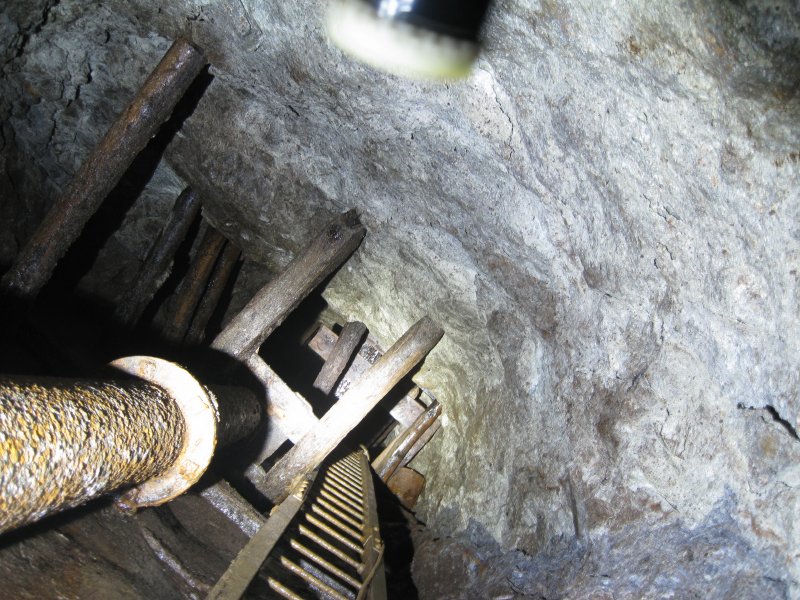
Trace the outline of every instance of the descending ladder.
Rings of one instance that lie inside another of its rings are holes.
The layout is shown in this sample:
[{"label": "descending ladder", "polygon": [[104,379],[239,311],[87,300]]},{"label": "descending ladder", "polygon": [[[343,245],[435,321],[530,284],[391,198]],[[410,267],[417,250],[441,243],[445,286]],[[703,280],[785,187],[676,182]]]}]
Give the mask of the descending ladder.
[{"label": "descending ladder", "polygon": [[314,481],[304,480],[285,501],[275,507],[268,520],[237,556],[209,594],[209,600],[237,600],[244,594],[259,571],[263,570],[270,588],[281,597],[291,600],[306,598],[331,598],[337,600],[386,599],[386,587],[383,569],[383,544],[380,535],[372,477],[366,449],[358,450],[328,465]]},{"label": "descending ladder", "polygon": [[[320,418],[309,401],[288,386],[258,353],[263,343],[304,299],[343,265],[367,234],[355,209],[337,215],[216,334],[207,327],[240,263],[241,250],[201,216],[199,195],[188,187],[180,196],[130,287],[121,294],[115,314],[117,322],[132,328],[162,302],[157,293],[172,274],[177,251],[189,241],[191,261],[176,290],[160,310],[162,337],[173,346],[199,346],[208,341],[215,356],[225,354],[228,365],[246,369],[261,387],[260,410],[269,421],[266,434],[253,443],[254,458],[241,474],[274,508],[267,519],[223,479],[196,492],[251,538],[212,591],[211,598],[240,598],[259,572],[269,573],[264,584],[287,599],[314,596],[340,599],[385,598],[382,552],[369,459],[365,448],[332,462],[343,440],[420,364],[445,334],[441,326],[423,316],[383,353],[361,322],[345,323],[339,335],[321,325],[308,347],[326,361],[312,387],[334,402]],[[201,50],[179,39],[147,80],[128,109],[120,115],[0,281],[0,292],[29,303],[34,300],[62,257],[144,145],[149,141],[206,62]],[[406,465],[440,428],[441,407],[429,393],[414,386],[390,408],[388,421],[379,426],[369,445],[376,448],[398,424],[401,431],[372,465],[379,477],[396,493]],[[67,349],[57,356],[56,366],[84,362],[93,368],[97,361]],[[425,478],[417,474],[410,505],[419,494]],[[203,234],[187,240],[198,217]],[[292,448],[264,469],[287,443]],[[228,415],[219,422],[237,424]],[[28,343],[40,354],[42,345]],[[36,328],[36,318],[26,321]]]}]

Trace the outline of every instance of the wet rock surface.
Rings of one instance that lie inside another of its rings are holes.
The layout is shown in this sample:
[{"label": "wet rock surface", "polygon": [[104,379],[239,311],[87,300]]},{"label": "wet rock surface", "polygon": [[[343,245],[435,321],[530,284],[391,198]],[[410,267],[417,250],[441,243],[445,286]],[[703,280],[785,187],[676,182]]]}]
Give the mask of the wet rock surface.
[{"label": "wet rock surface", "polygon": [[604,6],[580,0],[496,3],[482,58],[469,81],[441,86],[403,81],[354,64],[327,43],[321,24],[323,3],[204,2],[184,0],[156,9],[145,0],[93,2],[7,2],[0,11],[2,38],[0,176],[0,261],[8,262],[65,181],[177,35],[184,34],[207,50],[213,79],[140,198],[133,203],[92,270],[92,287],[124,288],[185,181],[201,190],[207,218],[241,246],[250,261],[279,269],[333,214],[355,206],[369,229],[364,245],[326,290],[327,301],[343,315],[363,321],[386,346],[425,313],[442,323],[448,334],[417,377],[445,405],[446,427],[412,465],[429,480],[417,510],[429,530],[420,536],[415,572],[422,597],[663,597],[797,597],[800,592],[800,533],[793,521],[800,508],[800,341],[800,197],[800,12],[794,2],[637,2]]}]

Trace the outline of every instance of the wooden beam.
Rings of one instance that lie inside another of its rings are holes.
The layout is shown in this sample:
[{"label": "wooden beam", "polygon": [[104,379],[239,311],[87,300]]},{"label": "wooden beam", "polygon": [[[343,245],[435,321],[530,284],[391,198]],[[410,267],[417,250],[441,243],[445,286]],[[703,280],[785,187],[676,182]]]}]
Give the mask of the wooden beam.
[{"label": "wooden beam", "polygon": [[435,399],[426,412],[418,417],[414,424],[401,434],[396,437],[372,463],[372,467],[385,483],[401,465],[404,458],[419,440],[425,432],[429,430],[441,413],[441,406]]},{"label": "wooden beam", "polygon": [[271,455],[288,439],[296,443],[311,429],[319,422],[311,406],[303,397],[292,390],[271,368],[266,362],[257,355],[250,356],[246,363],[249,369],[264,387],[266,392],[267,412],[270,422],[270,430],[254,462],[258,465]]},{"label": "wooden beam", "polygon": [[223,514],[241,530],[247,537],[252,537],[267,520],[225,480],[221,480],[211,486],[203,489],[198,494],[216,509]]},{"label": "wooden beam", "polygon": [[186,343],[195,344],[203,341],[207,326],[217,307],[227,286],[228,282],[241,255],[241,250],[229,241],[225,245],[208,283],[205,293],[200,301],[185,339]]},{"label": "wooden beam", "polygon": [[79,236],[87,223],[138,155],[172,113],[175,106],[206,64],[206,59],[201,51],[184,39],[177,39],[149,76],[125,110],[121,113],[85,160],[71,182],[22,249],[0,285],[12,295],[27,298],[35,297],[48,280],[56,265]]},{"label": "wooden beam", "polygon": [[167,221],[155,242],[152,246],[131,287],[122,294],[115,311],[115,317],[129,326],[135,325],[159,288],[168,277],[176,252],[184,240],[199,212],[201,203],[198,195],[190,188],[186,188],[177,198]]},{"label": "wooden beam", "polygon": [[261,289],[246,306],[226,327],[212,343],[212,347],[242,360],[257,352],[263,342],[298,304],[331,273],[339,267],[359,245],[365,234],[356,211],[352,210],[335,218],[316,239],[291,261],[285,270]]},{"label": "wooden beam", "polygon": [[363,323],[356,321],[347,323],[343,328],[331,352],[314,382],[313,386],[328,395],[344,372],[367,331],[366,327]]},{"label": "wooden beam", "polygon": [[292,487],[321,463],[324,459],[388,392],[424,358],[443,336],[444,331],[428,317],[424,317],[408,330],[369,370],[362,378],[345,393],[342,397],[296,445],[274,465],[268,473],[264,493],[274,502],[279,502],[287,496]]},{"label": "wooden beam", "polygon": [[[366,373],[375,361],[383,355],[377,344],[373,338],[368,337],[360,351],[354,358],[350,367],[341,379],[339,384],[334,391],[335,397],[340,398],[351,385]],[[426,406],[418,400],[419,388],[415,387],[406,395],[390,410],[390,415],[404,427],[409,427],[419,415],[425,411]],[[322,324],[308,344],[309,348],[321,357],[327,360],[334,348],[338,338],[336,333]]]},{"label": "wooden beam", "polygon": [[165,338],[175,343],[181,343],[188,329],[197,306],[206,289],[206,285],[213,268],[226,241],[226,237],[209,225],[189,269],[177,290],[168,307],[168,320],[163,329]]}]

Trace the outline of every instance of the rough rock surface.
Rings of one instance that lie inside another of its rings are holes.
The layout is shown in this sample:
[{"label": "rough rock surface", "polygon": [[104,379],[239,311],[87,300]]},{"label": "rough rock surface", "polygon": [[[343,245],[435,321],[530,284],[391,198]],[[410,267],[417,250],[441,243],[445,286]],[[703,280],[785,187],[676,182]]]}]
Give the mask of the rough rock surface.
[{"label": "rough rock surface", "polygon": [[207,50],[214,79],[167,153],[168,158],[111,243],[140,259],[181,184],[173,170],[203,191],[207,216],[256,260],[279,268],[332,213],[356,206],[369,229],[367,241],[325,293],[336,310],[363,321],[387,344],[425,312],[445,325],[447,336],[418,377],[445,405],[447,425],[414,464],[429,480],[418,514],[430,525],[418,548],[417,575],[422,597],[800,597],[800,440],[800,294],[800,10],[792,0],[685,1],[600,3],[583,0],[498,1],[487,34],[486,50],[469,81],[443,86],[408,82],[355,65],[328,44],[320,22],[324,3],[176,0],[157,8],[146,0],[4,2],[0,15],[4,51],[0,92],[2,182],[0,260],[7,261],[46,205],[175,36],[185,34]]}]

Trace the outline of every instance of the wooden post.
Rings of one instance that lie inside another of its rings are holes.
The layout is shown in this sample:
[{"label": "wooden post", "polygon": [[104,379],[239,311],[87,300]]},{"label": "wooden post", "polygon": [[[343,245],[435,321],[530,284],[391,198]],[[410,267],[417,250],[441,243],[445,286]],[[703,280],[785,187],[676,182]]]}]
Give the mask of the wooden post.
[{"label": "wooden post", "polygon": [[208,283],[206,290],[195,313],[193,320],[185,339],[186,343],[199,343],[203,341],[207,326],[218,305],[241,254],[241,250],[229,241],[225,245]]},{"label": "wooden post", "polygon": [[[344,390],[348,389],[352,382],[359,379],[383,353],[379,350],[375,341],[369,337],[358,353],[354,358],[350,366],[333,393],[340,398]],[[398,401],[397,405],[391,408],[390,413],[393,419],[405,427],[409,427],[419,415],[425,411],[426,406],[416,399],[420,391],[416,386],[411,391]],[[338,338],[334,332],[323,324],[309,342],[309,348],[325,360],[329,358]]]},{"label": "wooden post", "polygon": [[149,252],[133,283],[132,289],[123,292],[114,315],[122,322],[130,326],[135,325],[161,285],[167,277],[175,254],[186,236],[200,209],[200,198],[191,188],[186,188],[177,199],[167,222]]},{"label": "wooden post", "polygon": [[225,237],[214,228],[209,226],[195,257],[170,304],[168,320],[164,328],[164,336],[169,340],[176,343],[182,342],[198,304],[205,290],[211,272],[226,241]]},{"label": "wooden post", "polygon": [[297,443],[318,421],[309,403],[301,396],[292,390],[271,368],[266,362],[256,354],[247,359],[247,366],[253,374],[265,388],[267,403],[267,413],[270,420],[270,428],[254,463],[259,464],[271,455],[288,439]]},{"label": "wooden post", "polygon": [[111,126],[105,135],[86,159],[72,181],[20,252],[11,268],[2,281],[3,287],[13,295],[28,298],[35,297],[48,280],[55,267],[136,157],[170,116],[175,106],[207,62],[202,52],[185,40],[178,38],[142,86],[133,100]]},{"label": "wooden post", "polygon": [[365,228],[361,225],[356,211],[352,210],[334,219],[314,241],[292,260],[284,271],[260,290],[256,295],[214,340],[211,346],[241,360],[255,353],[268,336],[305,297],[348,258],[360,243],[365,234]]},{"label": "wooden post", "polygon": [[400,463],[400,468],[407,466],[410,461],[417,455],[441,428],[442,424],[442,419],[436,419],[433,423],[419,438],[404,457]]},{"label": "wooden post", "polygon": [[331,353],[313,384],[316,388],[328,395],[341,377],[367,331],[366,327],[362,322],[348,322],[342,330]]},{"label": "wooden post", "polygon": [[280,502],[297,482],[319,464],[394,386],[424,358],[443,336],[444,331],[428,317],[424,317],[408,330],[369,370],[364,377],[346,392],[342,397],[296,445],[274,465],[268,474],[264,492],[273,502]]},{"label": "wooden post", "polygon": [[424,434],[438,418],[441,413],[441,407],[435,399],[426,412],[418,417],[414,424],[401,434],[396,437],[372,463],[373,468],[383,481],[387,481],[401,465],[403,459]]}]

